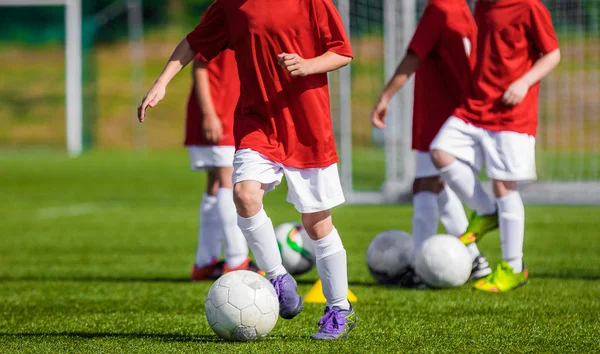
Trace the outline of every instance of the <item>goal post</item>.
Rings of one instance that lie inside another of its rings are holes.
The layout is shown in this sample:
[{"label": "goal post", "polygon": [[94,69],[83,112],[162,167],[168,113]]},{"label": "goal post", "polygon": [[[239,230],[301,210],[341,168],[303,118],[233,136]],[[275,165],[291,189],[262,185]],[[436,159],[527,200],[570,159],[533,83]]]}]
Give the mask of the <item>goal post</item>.
[{"label": "goal post", "polygon": [[[68,155],[75,158],[93,146],[96,135],[96,127],[98,108],[97,56],[94,50],[100,31],[112,21],[120,19],[126,13],[129,43],[129,57],[131,74],[130,83],[132,87],[132,107],[142,95],[143,84],[144,52],[142,0],[115,0],[97,13],[89,13],[94,10],[93,1],[69,0],[0,0],[0,7],[64,7],[64,23],[58,21],[51,26],[64,28],[65,88],[64,111],[65,139],[54,139],[51,145],[65,140]],[[145,132],[135,124],[134,147],[145,148]],[[50,120],[47,113],[43,118],[45,122],[59,118],[53,115]],[[138,121],[131,116],[132,125]],[[58,68],[63,64],[57,63]]]},{"label": "goal post", "polygon": [[66,30],[65,51],[66,83],[66,138],[67,150],[70,156],[79,156],[83,150],[83,103],[82,80],[82,27],[81,0],[0,0],[0,6],[64,6],[65,10],[65,26]]}]

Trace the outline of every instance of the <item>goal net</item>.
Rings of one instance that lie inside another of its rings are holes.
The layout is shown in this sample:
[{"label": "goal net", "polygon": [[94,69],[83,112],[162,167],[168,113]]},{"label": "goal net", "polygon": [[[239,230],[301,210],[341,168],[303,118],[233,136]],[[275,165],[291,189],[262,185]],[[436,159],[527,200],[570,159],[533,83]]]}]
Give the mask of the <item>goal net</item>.
[{"label": "goal net", "polygon": [[[410,200],[414,170],[414,156],[411,151],[412,83],[398,93],[389,113],[388,129],[384,132],[373,131],[370,126],[369,114],[386,79],[390,77],[405,51],[420,16],[426,4],[426,0],[337,0],[337,5],[351,35],[355,58],[350,69],[332,75],[332,96],[334,121],[338,134],[342,181],[350,202],[361,203],[378,203],[406,201]],[[542,83],[540,98],[539,126],[536,146],[539,181],[521,187],[524,200],[529,203],[600,204],[600,87],[600,2],[593,0],[546,0],[545,4],[551,12],[561,46],[562,62]]]}]

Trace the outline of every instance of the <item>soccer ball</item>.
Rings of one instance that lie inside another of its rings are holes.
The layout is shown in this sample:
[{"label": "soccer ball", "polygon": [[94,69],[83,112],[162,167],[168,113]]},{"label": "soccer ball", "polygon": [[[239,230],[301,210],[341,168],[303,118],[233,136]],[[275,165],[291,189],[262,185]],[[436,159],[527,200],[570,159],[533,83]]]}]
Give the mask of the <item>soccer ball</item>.
[{"label": "soccer ball", "polygon": [[415,265],[415,269],[418,276],[428,285],[432,287],[441,288],[455,287],[463,285],[469,278],[472,268],[472,263],[470,253],[467,248],[458,238],[448,235],[436,235],[426,240],[416,258]]},{"label": "soccer ball", "polygon": [[371,242],[367,251],[367,265],[372,275],[379,284],[386,285],[399,285],[406,272],[410,267],[413,261],[414,243],[411,235],[406,232],[399,230],[388,230],[377,235]]},{"label": "soccer ball", "polygon": [[311,240],[302,225],[294,223],[283,223],[275,228],[275,232],[278,245],[281,255],[284,268],[292,275],[299,275],[310,271],[316,262],[315,255]]},{"label": "soccer ball", "polygon": [[254,272],[243,270],[229,272],[216,280],[209,290],[205,303],[205,312],[209,325],[218,336],[226,340],[239,341],[247,341],[259,339],[266,337],[274,327],[278,319],[279,303],[274,287],[266,278]]}]

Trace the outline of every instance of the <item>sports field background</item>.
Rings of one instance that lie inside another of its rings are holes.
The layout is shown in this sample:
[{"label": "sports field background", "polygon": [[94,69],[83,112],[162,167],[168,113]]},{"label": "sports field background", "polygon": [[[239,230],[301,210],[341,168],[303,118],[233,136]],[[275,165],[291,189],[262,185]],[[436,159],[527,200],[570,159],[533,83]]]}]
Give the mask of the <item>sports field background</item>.
[{"label": "sports field background", "polygon": [[[378,232],[393,228],[410,229],[412,209],[410,205],[342,206],[332,211],[347,250],[350,287],[360,300],[355,304],[359,325],[346,342],[314,343],[307,338],[316,331],[323,306],[310,304],[294,321],[280,320],[267,341],[243,344],[222,342],[212,333],[204,318],[203,302],[210,283],[191,284],[188,280],[196,246],[197,210],[204,184],[204,174],[190,172],[186,152],[182,147],[184,110],[191,80],[188,69],[173,81],[161,106],[150,111],[146,124],[135,123],[135,102],[132,98],[127,43],[122,40],[103,42],[95,46],[97,108],[94,132],[95,148],[77,160],[65,157],[64,50],[61,43],[29,44],[2,40],[0,49],[0,353],[89,352],[128,353],[199,352],[203,353],[308,352],[405,353],[409,352],[508,353],[528,352],[583,353],[600,352],[600,217],[600,207],[526,206],[525,261],[532,277],[528,285],[508,294],[476,294],[468,284],[458,289],[438,291],[415,291],[377,287],[367,271],[364,257],[369,242]],[[600,176],[600,119],[598,115],[598,67],[580,63],[598,63],[600,40],[585,33],[567,30],[560,33],[564,61],[543,84],[541,121],[545,129],[539,140],[538,171],[543,178],[599,180]],[[381,33],[368,31],[353,39],[354,52],[358,54],[352,65],[353,85],[352,97],[355,188],[376,190],[384,179],[383,149],[372,144],[368,116],[383,82]],[[145,33],[145,88],[150,86],[186,29],[170,25],[151,28]],[[265,207],[275,224],[300,220],[293,207],[285,203],[285,185],[267,196]],[[484,239],[481,248],[494,265],[500,258],[498,235],[496,231]],[[301,294],[306,292],[318,277],[315,270],[299,278]],[[144,148],[138,151],[135,142],[138,136],[145,136]],[[558,111],[569,126],[550,118]]]},{"label": "sports field background", "polygon": [[[0,352],[59,352],[162,353],[166,352],[239,353],[268,352],[354,352],[358,353],[403,352],[535,352],[578,353],[599,352],[600,321],[600,235],[598,231],[599,207],[526,207],[525,261],[532,277],[529,284],[508,294],[487,294],[475,292],[466,285],[459,289],[416,291],[376,287],[365,266],[365,251],[375,233],[392,228],[410,230],[411,206],[344,206],[334,209],[334,220],[347,248],[350,285],[360,301],[355,304],[359,324],[347,341],[340,343],[313,343],[307,338],[314,332],[323,307],[311,304],[293,321],[280,320],[269,338],[264,342],[241,344],[222,342],[213,335],[204,318],[203,302],[210,283],[193,284],[187,281],[194,256],[196,239],[197,209],[203,185],[203,174],[189,172],[186,151],[140,152],[93,152],[80,159],[68,159],[58,152],[3,152],[0,156],[0,337]],[[266,198],[266,209],[275,224],[300,220],[293,207],[285,203],[285,185]],[[494,232],[484,239],[481,248],[494,264],[499,258],[498,234]],[[300,278],[300,292],[305,293],[317,278],[314,270]]]}]

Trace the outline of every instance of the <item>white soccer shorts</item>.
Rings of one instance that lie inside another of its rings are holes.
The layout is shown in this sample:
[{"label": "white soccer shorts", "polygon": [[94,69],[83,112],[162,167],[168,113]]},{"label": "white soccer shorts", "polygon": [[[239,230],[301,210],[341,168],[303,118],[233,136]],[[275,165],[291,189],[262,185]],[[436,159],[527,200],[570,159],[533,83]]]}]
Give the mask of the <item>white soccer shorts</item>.
[{"label": "white soccer shorts", "polygon": [[345,201],[338,173],[337,164],[322,168],[311,168],[301,169],[289,167],[270,160],[256,151],[249,149],[243,149],[235,152],[234,163],[233,184],[248,180],[254,180],[267,185],[267,191],[274,189],[281,181],[285,174],[288,185],[287,201],[293,204],[300,213],[312,213],[327,210],[341,204]]},{"label": "white soccer shorts", "polygon": [[195,171],[199,171],[217,167],[232,167],[234,158],[235,148],[234,146],[202,146],[194,145],[192,146],[188,146],[188,150],[190,159],[191,169]]},{"label": "white soccer shorts", "polygon": [[440,174],[439,170],[435,166],[431,160],[429,152],[416,151],[416,166],[415,177],[416,179],[421,178],[425,178],[439,176]]},{"label": "white soccer shorts", "polygon": [[526,134],[508,131],[491,131],[475,126],[455,117],[450,117],[442,127],[433,141],[430,148],[444,151],[469,164],[476,170],[480,170],[484,160],[486,167],[486,173],[489,178],[502,181],[531,181],[537,179],[535,160],[535,137]]}]

